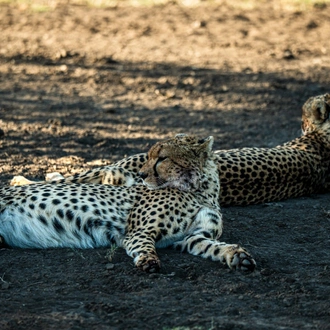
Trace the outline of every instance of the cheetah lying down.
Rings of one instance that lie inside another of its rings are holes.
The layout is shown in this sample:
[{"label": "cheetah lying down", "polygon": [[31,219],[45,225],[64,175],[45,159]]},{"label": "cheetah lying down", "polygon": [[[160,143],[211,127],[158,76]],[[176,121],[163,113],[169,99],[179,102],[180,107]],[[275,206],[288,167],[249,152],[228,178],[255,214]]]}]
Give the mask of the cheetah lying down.
[{"label": "cheetah lying down", "polygon": [[[219,151],[214,156],[218,166],[221,185],[219,200],[221,206],[236,205],[245,205],[275,201],[320,192],[328,189],[330,161],[330,93],[310,98],[303,106],[302,122],[303,135],[295,140],[273,148],[247,148]],[[113,166],[105,166],[65,178],[58,174],[54,177],[50,175],[49,180],[56,180],[60,183],[91,183],[116,184],[112,174]],[[148,158],[148,154],[139,154],[127,158],[114,165],[135,173],[135,177]],[[34,183],[20,176],[14,178],[10,184],[14,185]]]},{"label": "cheetah lying down", "polygon": [[157,271],[161,265],[154,246],[163,247],[174,245],[177,249],[227,264],[230,268],[251,271],[255,268],[256,263],[246,250],[235,244],[228,244],[218,241],[222,233],[222,218],[218,201],[220,189],[218,170],[215,157],[211,150],[213,142],[212,136],[201,141],[192,136],[180,135],[166,141],[157,143],[150,149],[147,160],[140,170],[140,176],[144,181],[144,185],[139,184],[129,172],[117,167],[108,168],[109,180],[120,182],[126,186],[53,183],[6,187],[0,188],[0,234],[7,245],[22,248],[54,248],[58,247],[89,248],[106,247],[114,243],[125,249],[128,255],[134,258],[134,262],[137,267],[148,272]]}]

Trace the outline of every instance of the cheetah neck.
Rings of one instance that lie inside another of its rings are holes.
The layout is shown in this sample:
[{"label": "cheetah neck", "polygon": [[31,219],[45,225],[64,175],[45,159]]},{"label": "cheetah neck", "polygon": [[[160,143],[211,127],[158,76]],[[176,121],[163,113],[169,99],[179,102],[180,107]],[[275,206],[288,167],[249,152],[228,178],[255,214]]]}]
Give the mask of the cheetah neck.
[{"label": "cheetah neck", "polygon": [[220,182],[216,160],[215,156],[214,156],[208,160],[202,171],[202,176],[201,174],[199,189],[195,190],[194,194],[200,203],[213,208],[220,210],[219,200],[220,194]]},{"label": "cheetah neck", "polygon": [[324,148],[328,150],[326,151],[329,152],[330,148],[330,126],[327,127],[322,129],[316,132],[315,134],[317,137],[321,142]]},{"label": "cheetah neck", "polygon": [[304,150],[312,153],[316,153],[322,156],[322,158],[330,158],[330,128],[327,130],[317,130],[306,134],[290,142],[284,144],[283,147],[287,148],[291,148]]}]

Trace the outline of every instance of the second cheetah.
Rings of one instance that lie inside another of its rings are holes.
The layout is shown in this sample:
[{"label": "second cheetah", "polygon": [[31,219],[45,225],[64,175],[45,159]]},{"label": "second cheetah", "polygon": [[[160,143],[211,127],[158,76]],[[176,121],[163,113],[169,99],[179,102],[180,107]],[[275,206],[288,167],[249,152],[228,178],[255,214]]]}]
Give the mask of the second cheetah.
[{"label": "second cheetah", "polygon": [[[330,159],[330,93],[309,98],[303,106],[302,113],[302,124],[303,136],[273,148],[246,148],[217,151],[215,155],[220,177],[221,187],[219,198],[220,206],[243,205],[271,202],[320,192],[328,191]],[[113,166],[105,166],[65,178],[59,176],[59,183],[94,183],[113,184],[111,172]],[[138,180],[138,171],[148,159],[148,155],[143,153],[126,158],[113,165],[126,169],[134,174]],[[34,183],[20,176],[12,180],[13,185]]]}]

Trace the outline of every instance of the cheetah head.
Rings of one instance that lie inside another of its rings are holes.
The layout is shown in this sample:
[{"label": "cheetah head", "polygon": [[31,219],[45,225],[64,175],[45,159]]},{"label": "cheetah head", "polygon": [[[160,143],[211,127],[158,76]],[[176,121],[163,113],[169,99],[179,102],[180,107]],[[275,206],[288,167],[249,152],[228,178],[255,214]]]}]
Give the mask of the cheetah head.
[{"label": "cheetah head", "polygon": [[190,135],[179,134],[172,138],[155,144],[148,152],[148,160],[141,169],[139,174],[144,181],[145,185],[152,189],[157,189],[167,187],[174,187],[183,190],[195,190],[199,188],[203,178],[203,170],[212,154],[213,136],[204,139],[200,139],[194,136]]},{"label": "cheetah head", "polygon": [[329,118],[330,114],[330,94],[326,94],[313,97],[308,99],[303,106],[302,111],[302,131],[304,135],[313,131],[321,129],[322,130],[330,126],[330,122]]}]

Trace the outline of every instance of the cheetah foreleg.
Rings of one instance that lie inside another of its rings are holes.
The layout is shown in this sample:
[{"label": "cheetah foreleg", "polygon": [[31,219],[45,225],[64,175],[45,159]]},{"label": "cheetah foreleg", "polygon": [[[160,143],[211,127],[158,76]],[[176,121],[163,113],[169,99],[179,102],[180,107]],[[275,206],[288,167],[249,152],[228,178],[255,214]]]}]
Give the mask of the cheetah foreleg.
[{"label": "cheetah foreleg", "polygon": [[156,252],[155,244],[155,240],[148,233],[138,232],[126,238],[123,243],[125,248],[128,255],[134,258],[134,263],[136,267],[144,271],[149,272],[155,272],[159,271],[160,267],[160,261]]},{"label": "cheetah foreleg", "polygon": [[219,261],[225,264],[227,264],[230,269],[236,269],[244,271],[253,271],[256,265],[255,261],[245,249],[236,244],[226,244],[228,243],[218,241],[222,233],[222,217],[219,211],[207,208],[203,208],[196,216],[194,222],[194,228],[191,234],[189,234],[181,241],[174,244],[175,248],[182,251],[186,251],[191,254],[205,258],[209,258],[214,261]]},{"label": "cheetah foreleg", "polygon": [[238,245],[232,244],[228,244],[224,242],[220,242],[206,237],[205,234],[192,234],[187,238],[182,241],[175,243],[174,247],[182,251],[186,251],[193,255],[200,256],[204,258],[209,258],[214,261],[219,261],[224,264],[227,264],[230,269],[233,269],[245,271],[253,271],[257,263],[254,260],[246,250]]}]

